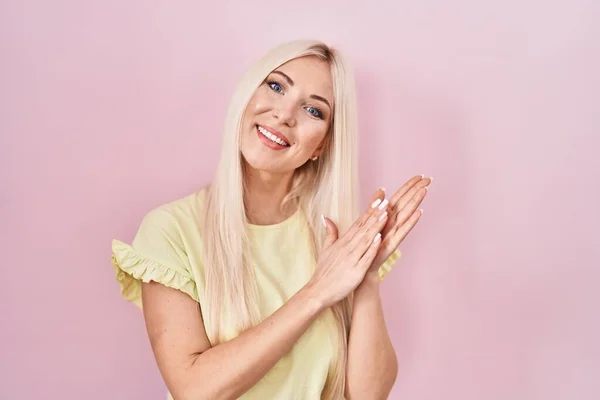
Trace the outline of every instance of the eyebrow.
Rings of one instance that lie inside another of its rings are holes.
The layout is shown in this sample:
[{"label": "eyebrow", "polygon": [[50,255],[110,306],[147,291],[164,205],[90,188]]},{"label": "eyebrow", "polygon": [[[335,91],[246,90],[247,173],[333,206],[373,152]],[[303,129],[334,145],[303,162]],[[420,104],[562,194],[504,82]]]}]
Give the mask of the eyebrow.
[{"label": "eyebrow", "polygon": [[[280,71],[273,71],[272,73],[280,75],[287,81],[290,86],[294,86],[294,81],[286,74]],[[321,96],[315,94],[311,94],[309,97],[320,101],[328,105],[331,110],[331,106],[328,101],[328,100]]]}]

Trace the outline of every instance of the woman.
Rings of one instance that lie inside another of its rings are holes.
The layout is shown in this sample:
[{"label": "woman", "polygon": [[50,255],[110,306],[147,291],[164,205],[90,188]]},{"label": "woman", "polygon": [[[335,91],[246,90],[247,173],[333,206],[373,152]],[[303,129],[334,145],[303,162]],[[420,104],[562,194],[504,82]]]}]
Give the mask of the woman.
[{"label": "woman", "polygon": [[359,217],[356,205],[356,118],[353,77],[338,52],[317,41],[294,41],[274,48],[247,73],[233,97],[228,114],[220,164],[211,186],[153,210],[145,217],[131,246],[114,240],[112,258],[124,297],[142,308],[155,359],[171,395],[176,399],[386,399],[396,378],[397,362],[384,322],[377,284],[398,256],[397,247],[418,220],[422,212],[418,208],[432,179],[416,175],[387,200],[383,188],[374,193],[371,207]]}]

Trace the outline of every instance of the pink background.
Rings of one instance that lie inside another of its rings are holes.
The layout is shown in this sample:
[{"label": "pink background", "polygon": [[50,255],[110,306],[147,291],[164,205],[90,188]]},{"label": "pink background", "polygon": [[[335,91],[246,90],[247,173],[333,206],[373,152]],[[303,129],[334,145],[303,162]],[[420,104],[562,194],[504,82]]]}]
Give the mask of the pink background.
[{"label": "pink background", "polygon": [[360,97],[362,202],[380,184],[391,190],[413,174],[425,173],[436,177],[420,224],[403,244],[405,258],[385,281],[383,294],[389,328],[399,356],[400,372],[391,399],[600,399],[600,249],[598,231],[600,194],[598,150],[600,143],[600,2],[588,0],[478,2],[465,0],[363,2],[357,1],[301,2],[234,1],[9,1],[0,3],[0,207],[2,256],[0,299],[0,399],[164,399],[165,391],[148,344],[141,312],[121,299],[109,261],[111,239],[131,240],[143,215],[151,208],[184,195],[209,182],[215,168],[227,102],[237,80],[248,65],[272,45],[292,38],[317,37],[343,49],[356,70]]}]

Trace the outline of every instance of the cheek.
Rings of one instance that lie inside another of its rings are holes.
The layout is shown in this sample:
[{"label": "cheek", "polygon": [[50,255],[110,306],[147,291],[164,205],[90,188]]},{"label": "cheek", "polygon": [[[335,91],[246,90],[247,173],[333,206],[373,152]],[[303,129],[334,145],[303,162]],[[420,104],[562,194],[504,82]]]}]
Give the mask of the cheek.
[{"label": "cheek", "polygon": [[246,107],[243,120],[244,129],[248,129],[254,124],[256,123],[256,116],[261,114],[265,112],[264,102],[261,102],[259,98],[253,97],[249,102]]},{"label": "cheek", "polygon": [[312,129],[305,132],[309,133],[305,136],[304,146],[306,150],[312,152],[324,141],[327,134],[327,128],[321,126],[317,127],[312,127]]},{"label": "cheek", "polygon": [[268,109],[269,99],[262,90],[259,89],[252,97],[249,102],[246,108],[246,113],[250,115],[256,115],[266,111]]},{"label": "cheek", "polygon": [[260,103],[259,99],[253,98],[252,98],[248,104],[246,108],[246,114],[253,115],[257,112],[260,107]]}]

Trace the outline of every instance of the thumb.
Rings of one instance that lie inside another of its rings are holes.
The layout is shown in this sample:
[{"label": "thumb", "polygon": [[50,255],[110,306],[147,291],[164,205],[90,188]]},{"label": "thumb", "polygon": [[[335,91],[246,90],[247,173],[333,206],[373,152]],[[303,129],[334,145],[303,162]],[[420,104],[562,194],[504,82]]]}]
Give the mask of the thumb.
[{"label": "thumb", "polygon": [[338,230],[336,224],[328,218],[327,218],[322,215],[321,217],[326,229],[326,235],[323,247],[323,250],[327,248],[337,241],[338,237]]}]

